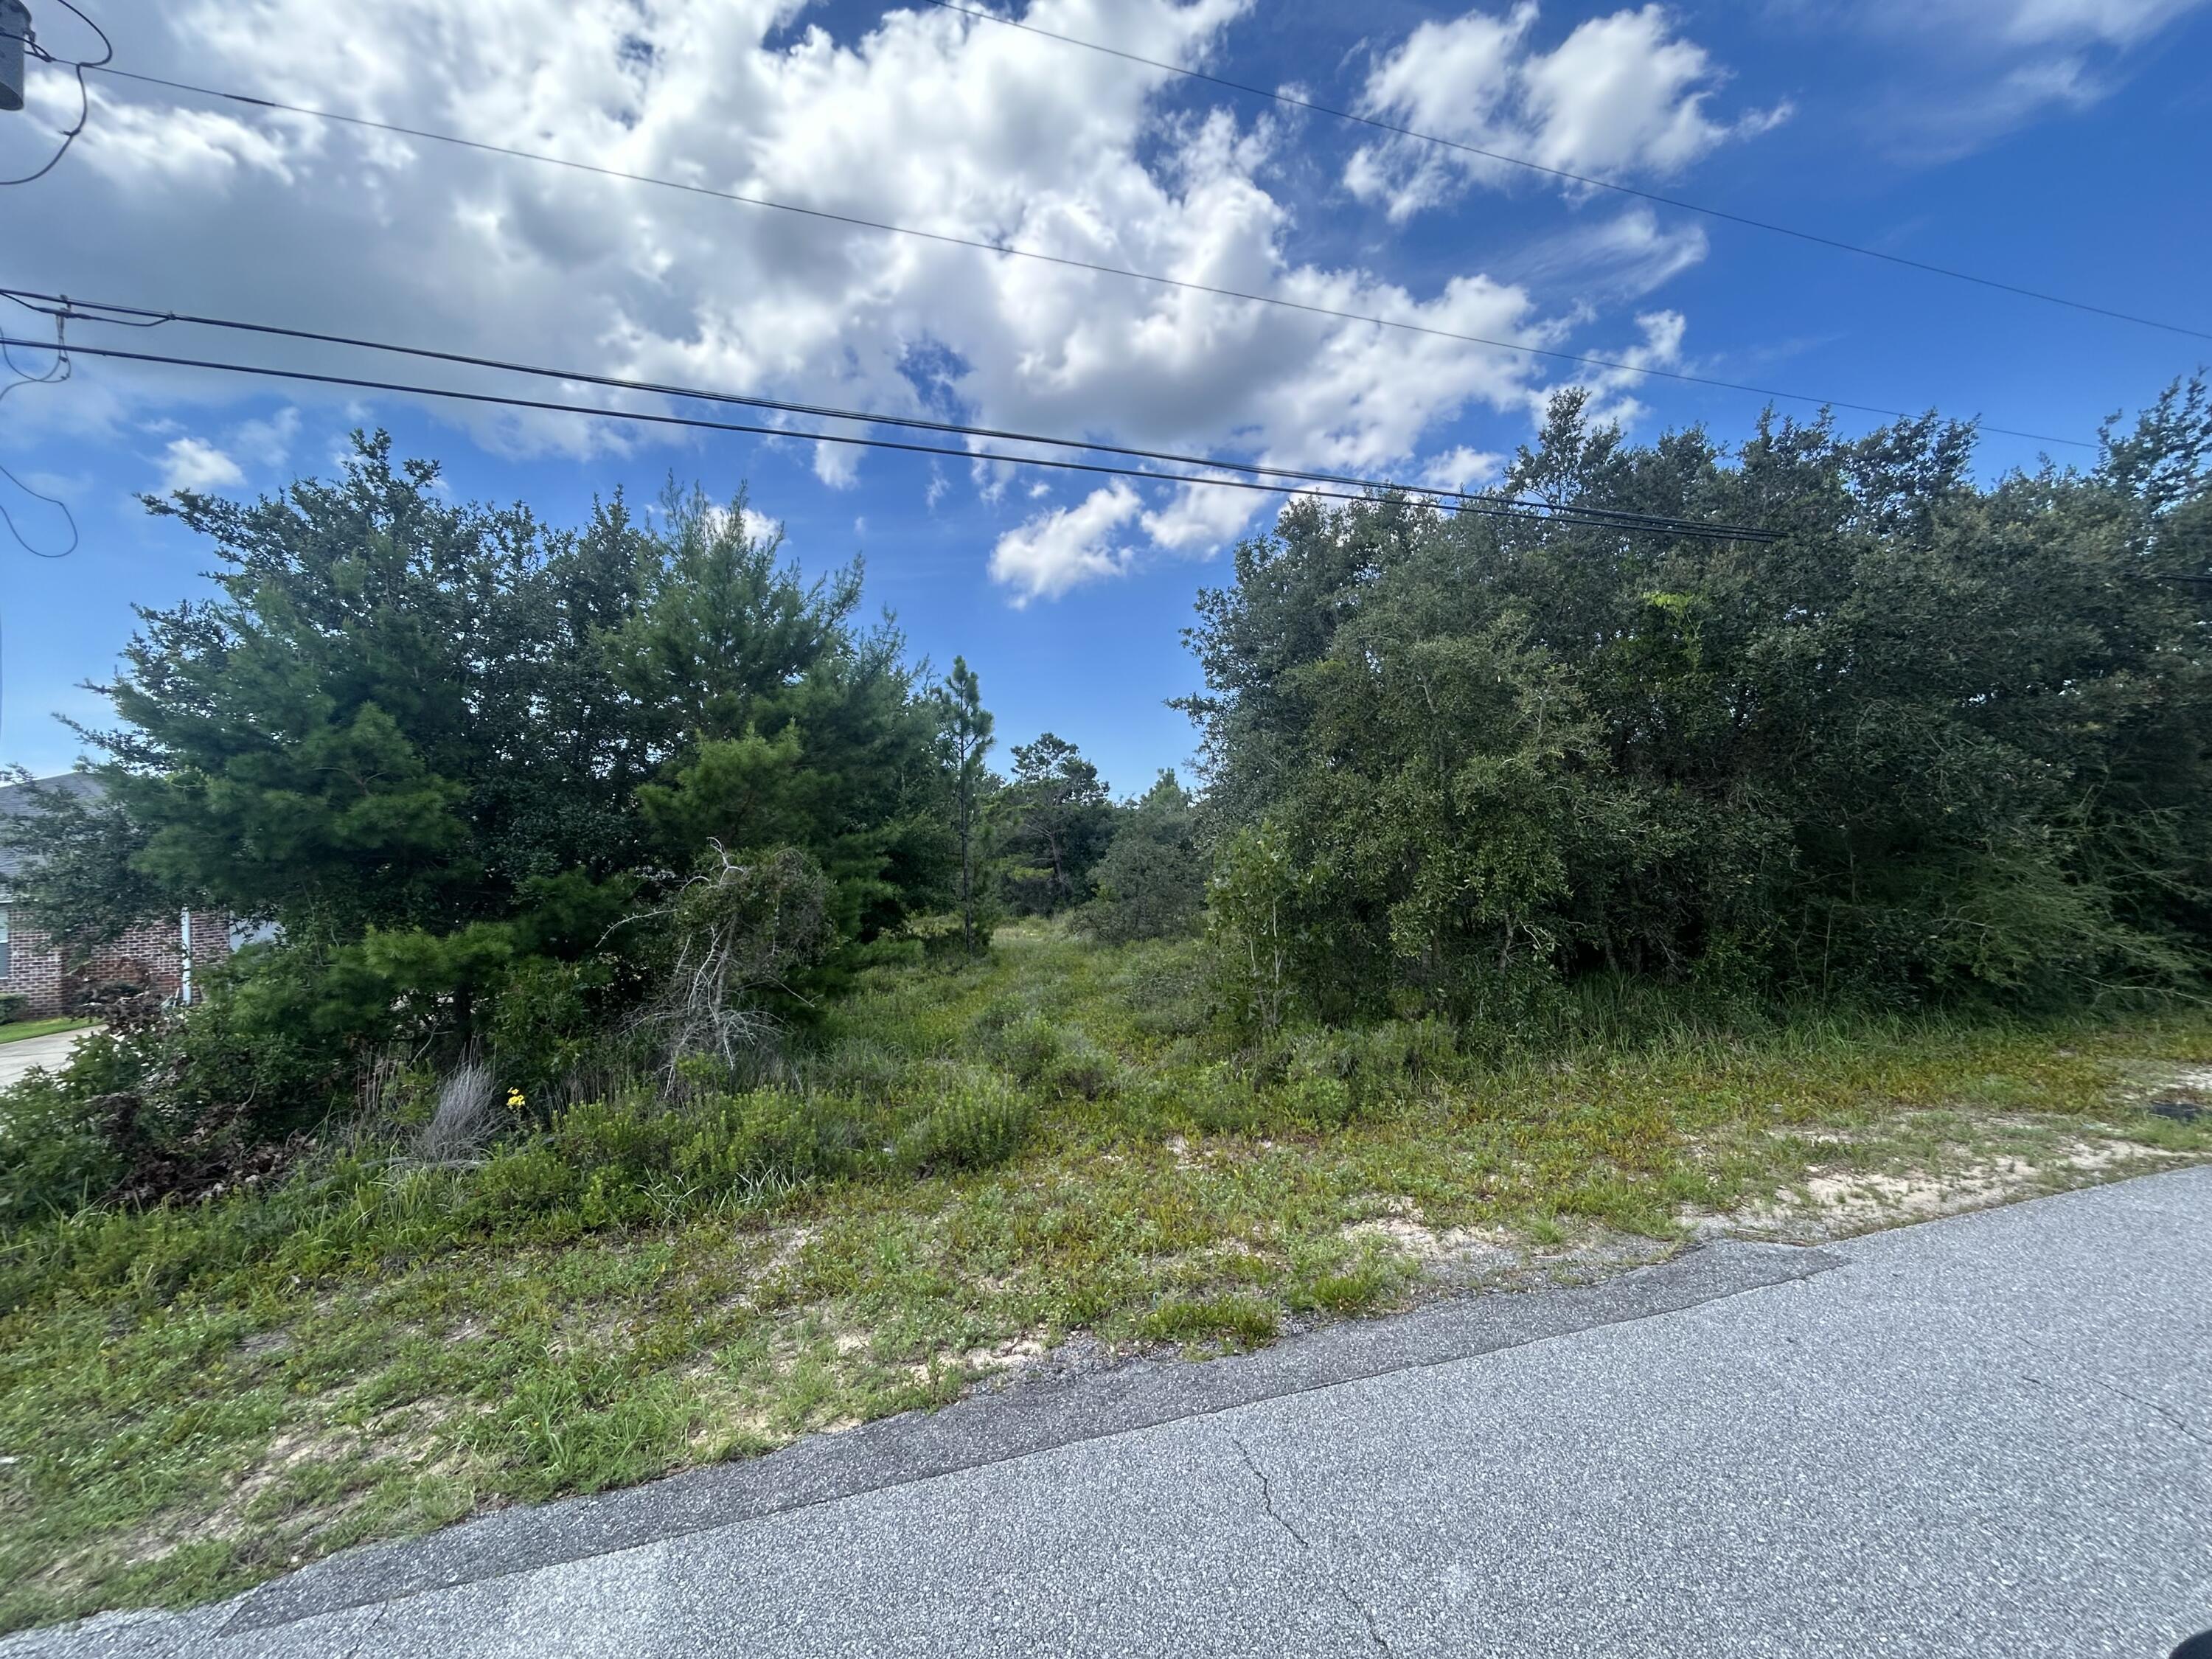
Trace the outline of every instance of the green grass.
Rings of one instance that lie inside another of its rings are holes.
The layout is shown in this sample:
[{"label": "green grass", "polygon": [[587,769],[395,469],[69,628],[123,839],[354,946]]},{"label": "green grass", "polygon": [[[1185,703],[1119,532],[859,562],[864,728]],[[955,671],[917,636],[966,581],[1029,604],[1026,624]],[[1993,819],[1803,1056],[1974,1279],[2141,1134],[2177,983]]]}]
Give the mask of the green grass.
[{"label": "green grass", "polygon": [[[1510,1261],[1509,1285],[1592,1272],[1677,1249],[1705,1217],[1790,1233],[1798,1211],[1759,1209],[1821,1173],[1972,1178],[2014,1159],[2011,1193],[2212,1152],[2212,1130],[2147,1115],[2129,1092],[2142,1079],[2212,1059],[2212,1018],[2194,1011],[2037,1024],[1932,1018],[1702,1024],[1595,991],[1531,1042],[1486,1047],[1436,1024],[1297,1035],[1246,1053],[1208,1023],[1194,946],[1095,947],[1035,927],[1007,933],[985,964],[875,969],[767,1091],[729,1097],[679,1133],[605,1108],[461,1170],[413,1169],[374,1146],[339,1151],[276,1189],[142,1214],[88,1212],[15,1232],[0,1247],[0,1630],[116,1606],[186,1603],[225,1594],[347,1544],[428,1529],[489,1505],[618,1486],[954,1396],[1015,1358],[1082,1330],[1109,1346],[1214,1352],[1261,1344],[1304,1324],[1407,1305],[1457,1264]],[[2094,1168],[2067,1160],[2086,1145],[2146,1149],[2136,1164]]]},{"label": "green grass", "polygon": [[73,1017],[54,1017],[0,1024],[0,1044],[67,1031],[88,1029],[96,1022]]}]

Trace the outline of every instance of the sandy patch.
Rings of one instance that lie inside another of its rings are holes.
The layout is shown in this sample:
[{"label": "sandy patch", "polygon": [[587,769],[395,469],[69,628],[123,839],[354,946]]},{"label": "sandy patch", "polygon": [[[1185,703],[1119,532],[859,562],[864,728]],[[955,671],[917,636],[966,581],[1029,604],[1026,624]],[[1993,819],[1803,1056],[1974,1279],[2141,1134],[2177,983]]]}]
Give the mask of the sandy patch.
[{"label": "sandy patch", "polygon": [[1417,1205],[1408,1199],[1390,1196],[1379,1201],[1382,1214],[1348,1224],[1340,1230],[1340,1237],[1351,1243],[1371,1242],[1412,1257],[1431,1270],[1443,1266],[1480,1267],[1516,1266],[1522,1259],[1509,1234],[1500,1228],[1435,1228],[1427,1224]]},{"label": "sandy patch", "polygon": [[[2030,1158],[2005,1156],[1984,1159],[1946,1171],[1888,1173],[1814,1170],[1800,1184],[1717,1221],[1758,1231],[1807,1229],[1832,1236],[1909,1223],[1991,1206],[2061,1187],[2134,1171],[2139,1166],[2165,1162],[2171,1156],[2154,1148],[2118,1140],[2077,1140]],[[1725,1231],[1706,1224],[1700,1231]]]},{"label": "sandy patch", "polygon": [[972,1348],[958,1356],[956,1363],[968,1370],[987,1375],[1002,1374],[1023,1369],[1042,1358],[1047,1351],[1043,1343],[1036,1338],[1025,1335],[990,1346]]}]

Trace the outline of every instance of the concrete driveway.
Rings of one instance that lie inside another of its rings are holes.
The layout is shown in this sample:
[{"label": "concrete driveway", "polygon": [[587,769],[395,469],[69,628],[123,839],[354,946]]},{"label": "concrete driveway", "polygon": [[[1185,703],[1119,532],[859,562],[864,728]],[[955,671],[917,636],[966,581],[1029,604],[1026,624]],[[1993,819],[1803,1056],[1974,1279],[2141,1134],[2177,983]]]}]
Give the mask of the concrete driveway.
[{"label": "concrete driveway", "polygon": [[94,1028],[55,1033],[0,1044],[0,1089],[10,1087],[33,1067],[56,1068],[64,1061],[78,1041]]},{"label": "concrete driveway", "polygon": [[492,1515],[422,1540],[343,1556],[195,1613],[124,1617],[0,1643],[0,1659],[90,1656],[367,1659],[373,1656],[2162,1656],[2212,1619],[2212,1176],[2200,1167],[1808,1250],[1723,1243],[1590,1289],[1475,1298],[1401,1318],[1341,1325],[1232,1361],[1127,1364],[1012,1389],[626,1492]]}]

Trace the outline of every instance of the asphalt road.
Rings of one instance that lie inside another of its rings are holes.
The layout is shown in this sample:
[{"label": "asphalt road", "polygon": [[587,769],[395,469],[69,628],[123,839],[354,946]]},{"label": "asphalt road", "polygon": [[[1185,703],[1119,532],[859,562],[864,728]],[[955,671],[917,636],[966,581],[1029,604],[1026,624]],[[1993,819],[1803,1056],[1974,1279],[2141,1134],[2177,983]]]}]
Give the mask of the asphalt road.
[{"label": "asphalt road", "polygon": [[2212,1169],[2196,1168],[1806,1251],[1723,1243],[1593,1289],[1492,1297],[1316,1333],[1237,1360],[1082,1373],[610,1497],[493,1516],[421,1542],[345,1556],[198,1613],[118,1618],[0,1643],[0,1659],[88,1655],[342,1659],[346,1656],[1066,1655],[2109,1656],[2159,1659],[2212,1615]]}]

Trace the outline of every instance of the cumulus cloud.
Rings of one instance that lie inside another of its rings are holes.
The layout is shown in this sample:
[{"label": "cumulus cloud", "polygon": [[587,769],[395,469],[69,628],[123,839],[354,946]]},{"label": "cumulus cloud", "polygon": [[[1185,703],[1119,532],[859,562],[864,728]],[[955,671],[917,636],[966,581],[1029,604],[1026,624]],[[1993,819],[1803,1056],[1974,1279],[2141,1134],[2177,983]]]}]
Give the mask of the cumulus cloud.
[{"label": "cumulus cloud", "polygon": [[1166,505],[1142,514],[1140,524],[1155,546],[1174,553],[1203,556],[1235,539],[1270,500],[1258,492],[1231,488],[1183,485]]},{"label": "cumulus cloud", "polygon": [[200,491],[242,487],[246,479],[244,471],[227,452],[198,437],[173,439],[167,447],[160,461],[163,491],[187,490]]},{"label": "cumulus cloud", "polygon": [[[1502,15],[1475,9],[1451,21],[1424,22],[1373,67],[1364,93],[1364,112],[1436,137],[1589,176],[1677,173],[1725,141],[1767,131],[1788,117],[1787,103],[1718,121],[1706,106],[1723,77],[1704,47],[1676,33],[1669,14],[1657,4],[1586,20],[1549,52],[1534,45],[1539,8],[1528,2]],[[1471,181],[1497,185],[1526,174],[1505,163],[1409,138],[1395,137],[1359,148],[1346,167],[1346,183],[1358,197],[1385,203],[1392,219],[1401,220],[1454,197]]]},{"label": "cumulus cloud", "polygon": [[[144,70],[636,173],[1400,321],[1414,333],[907,238],[272,112],[208,110],[133,83],[96,88],[100,107],[73,157],[75,191],[38,195],[15,209],[42,286],[626,375],[830,404],[1344,471],[1417,470],[1437,427],[1477,408],[1523,420],[1553,387],[1540,361],[1447,334],[1550,345],[1598,320],[1584,311],[1547,316],[1526,287],[1471,269],[1418,292],[1364,266],[1301,258],[1276,122],[1162,102],[1171,76],[927,8],[832,33],[800,0],[673,0],[578,9],[562,0],[389,0],[373,30],[321,0],[115,0],[110,15]],[[1513,90],[1504,114],[1584,165],[1678,166],[1734,130],[1705,110],[1719,72],[1650,8],[1536,51],[1521,12],[1500,21]],[[1124,569],[1146,550],[1194,557],[1235,538],[1252,505],[1233,493],[1120,487],[1066,509],[1036,502],[991,562],[1023,599]],[[1027,16],[1046,27],[1175,64],[1202,65],[1255,0],[1034,0]],[[472,414],[431,405],[496,452],[584,457],[644,443],[711,442],[550,413]],[[109,367],[86,371],[72,397],[101,393],[142,417],[239,398],[240,382]],[[198,477],[275,467],[296,443],[297,412],[198,443]],[[1659,273],[1697,251],[1655,228],[1613,262]],[[817,476],[836,486],[885,461],[842,445],[812,443]],[[283,367],[356,368],[358,356],[272,339],[255,354]],[[1575,82],[1642,50],[1650,61],[1609,82],[1617,112],[1593,107]],[[976,467],[978,496],[1012,516],[1005,466]],[[659,408],[657,400],[573,387],[570,399]],[[457,367],[437,378],[461,389],[507,384]],[[1427,96],[1410,60],[1382,84]],[[931,501],[958,478],[951,466],[927,475]]]},{"label": "cumulus cloud", "polygon": [[1142,501],[1131,484],[1120,481],[1093,492],[1082,504],[1036,515],[1000,538],[994,550],[990,567],[994,579],[1015,588],[1018,606],[1038,597],[1057,597],[1079,583],[1125,572],[1136,555],[1115,533],[1142,513]]},{"label": "cumulus cloud", "polygon": [[1494,481],[1501,473],[1505,460],[1502,455],[1460,446],[1431,459],[1418,482],[1437,489],[1466,490],[1480,488]]}]

